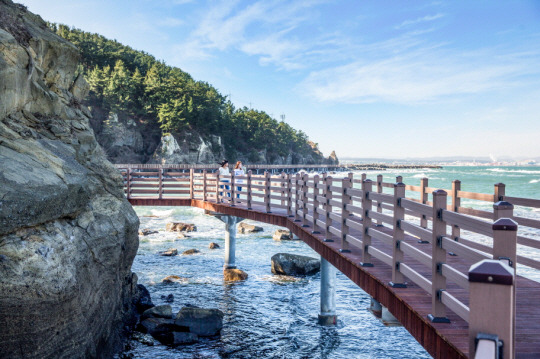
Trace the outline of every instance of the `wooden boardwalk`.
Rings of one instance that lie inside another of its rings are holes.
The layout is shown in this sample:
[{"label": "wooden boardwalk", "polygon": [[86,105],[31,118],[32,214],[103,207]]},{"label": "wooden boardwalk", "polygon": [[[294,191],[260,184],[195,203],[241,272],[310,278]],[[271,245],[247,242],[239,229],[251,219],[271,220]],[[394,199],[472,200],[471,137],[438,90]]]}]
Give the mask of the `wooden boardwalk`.
[{"label": "wooden boardwalk", "polygon": [[[390,311],[428,352],[435,358],[466,358],[469,354],[470,339],[469,326],[469,301],[471,294],[467,274],[472,265],[498,251],[495,245],[496,237],[501,235],[490,222],[458,213],[463,212],[473,213],[481,218],[506,217],[512,216],[504,202],[500,202],[495,212],[484,212],[460,207],[458,195],[472,197],[483,200],[504,199],[504,187],[496,187],[495,195],[469,193],[454,189],[453,206],[456,213],[446,206],[446,193],[444,193],[444,207],[436,208],[435,193],[431,203],[426,197],[416,201],[396,197],[392,207],[392,196],[384,193],[379,188],[395,186],[378,182],[378,188],[372,191],[370,182],[344,178],[340,189],[330,180],[304,178],[292,180],[290,175],[272,178],[269,174],[252,179],[248,176],[239,200],[233,206],[225,193],[235,194],[234,178],[229,190],[218,187],[219,176],[207,174],[195,175],[191,172],[190,177],[181,179],[189,184],[185,189],[168,190],[163,174],[159,174],[158,192],[147,189],[149,180],[145,178],[140,183],[145,184],[143,190],[132,187],[135,182],[126,180],[126,190],[130,203],[135,206],[191,206],[288,228],[324,258]],[[518,276],[515,281],[516,299],[515,332],[515,358],[540,358],[540,283]],[[433,323],[427,316],[435,312],[433,299],[434,288],[441,288],[434,275],[446,277],[441,296],[449,323]],[[492,238],[492,247],[462,238],[459,230],[471,230]],[[536,240],[519,236],[515,232],[504,232],[517,243],[525,243],[535,248],[540,247]],[[536,261],[515,253],[507,255],[519,264],[521,260],[534,268],[540,266]],[[444,250],[442,268],[434,272],[435,259],[434,248],[438,251]],[[393,287],[389,284],[397,274],[403,275],[406,288]],[[512,217],[533,228],[540,227],[536,220]],[[409,216],[415,216],[433,225],[415,226]],[[537,200],[513,198],[517,203],[538,206]],[[444,221],[444,233],[436,237],[436,222]],[[396,263],[396,236],[400,239],[397,243],[403,257]],[[369,252],[371,267],[361,265]],[[355,181],[362,184],[362,189],[352,188]],[[437,246],[432,245],[428,234],[437,240]],[[399,214],[396,208],[401,208],[401,220],[395,220]],[[509,326],[513,319],[501,318]],[[451,229],[452,235],[446,233],[447,224]],[[346,246],[351,252],[339,251]],[[366,242],[370,248],[363,254]],[[408,186],[411,191],[421,187]],[[139,172],[145,177],[151,172]],[[435,190],[424,186],[423,191]],[[387,214],[394,210],[394,217]]]}]

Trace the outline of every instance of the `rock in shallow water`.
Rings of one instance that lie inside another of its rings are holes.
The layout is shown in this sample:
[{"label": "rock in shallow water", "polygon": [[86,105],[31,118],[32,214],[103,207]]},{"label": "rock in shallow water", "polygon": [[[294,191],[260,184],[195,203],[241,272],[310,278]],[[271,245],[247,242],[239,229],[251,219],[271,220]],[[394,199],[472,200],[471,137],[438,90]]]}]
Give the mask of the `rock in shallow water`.
[{"label": "rock in shallow water", "polygon": [[187,278],[181,277],[177,275],[170,275],[162,279],[162,282],[165,283],[185,283],[189,280]]},{"label": "rock in shallow water", "polygon": [[144,285],[140,284],[137,285],[138,290],[138,294],[137,296],[133,298],[133,300],[138,312],[141,313],[150,308],[154,307],[151,297],[149,292]]},{"label": "rock in shallow water", "polygon": [[237,228],[238,232],[243,234],[247,233],[251,233],[262,232],[263,230],[263,228],[259,226],[254,225],[241,222],[238,226]]},{"label": "rock in shallow water", "polygon": [[174,295],[172,294],[170,294],[166,296],[165,295],[161,295],[161,299],[165,301],[166,303],[170,303],[174,302]]},{"label": "rock in shallow water", "polygon": [[196,254],[201,252],[197,249],[190,249],[185,251],[184,250],[183,255],[191,255]]},{"label": "rock in shallow water", "polygon": [[306,256],[283,253],[278,253],[271,257],[271,263],[272,273],[283,275],[309,275],[317,273],[320,269],[320,260]]},{"label": "rock in shallow water", "polygon": [[173,317],[172,309],[170,305],[161,305],[148,309],[142,313],[142,319],[153,318],[161,318],[172,319]]},{"label": "rock in shallow water", "polygon": [[248,276],[249,275],[245,272],[239,269],[224,269],[223,273],[225,282],[226,281],[230,282],[247,280]]},{"label": "rock in shallow water", "polygon": [[165,251],[162,251],[158,253],[161,256],[174,256],[178,255],[178,250],[174,248],[170,248]]},{"label": "rock in shallow water", "polygon": [[178,313],[174,322],[177,326],[189,328],[189,332],[202,336],[213,336],[219,333],[223,326],[223,312],[218,309],[208,309],[192,307],[184,307]]},{"label": "rock in shallow water", "polygon": [[148,229],[141,229],[143,230],[139,230],[139,235],[141,236],[145,236],[158,233],[160,232]]},{"label": "rock in shallow water", "polygon": [[276,241],[287,240],[291,240],[293,239],[293,235],[291,231],[287,229],[278,229],[274,232],[273,236],[273,240]]},{"label": "rock in shallow water", "polygon": [[209,244],[209,249],[216,249],[220,248],[219,244],[213,242]]},{"label": "rock in shallow water", "polygon": [[173,231],[184,232],[182,231],[188,232],[197,231],[196,225],[192,224],[177,222],[168,222],[166,226],[166,231]]}]

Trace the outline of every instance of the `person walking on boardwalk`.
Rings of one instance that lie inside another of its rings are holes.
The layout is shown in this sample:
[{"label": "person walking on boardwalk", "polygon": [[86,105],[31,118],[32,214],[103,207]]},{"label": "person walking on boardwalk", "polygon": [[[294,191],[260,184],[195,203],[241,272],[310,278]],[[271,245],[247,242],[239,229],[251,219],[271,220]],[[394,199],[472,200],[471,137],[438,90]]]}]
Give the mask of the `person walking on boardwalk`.
[{"label": "person walking on boardwalk", "polygon": [[[235,177],[240,176],[244,176],[245,174],[245,169],[241,161],[237,161],[233,171]],[[245,180],[241,179],[235,180],[235,183],[239,184],[243,184]],[[242,189],[242,187],[241,186],[237,186],[237,190],[239,193]],[[240,194],[238,193],[237,192],[236,198],[240,198]]]},{"label": "person walking on boardwalk", "polygon": [[[230,171],[228,166],[229,164],[228,160],[223,160],[220,164],[219,173],[220,177],[223,176],[228,176],[230,175]],[[221,189],[225,188],[226,190],[230,190],[230,186],[226,185],[220,185]],[[227,178],[223,179],[220,179],[221,182],[225,182],[227,183],[231,181]],[[230,192],[228,192],[226,197],[230,197]],[[220,196],[223,196],[223,192],[220,192]]]}]

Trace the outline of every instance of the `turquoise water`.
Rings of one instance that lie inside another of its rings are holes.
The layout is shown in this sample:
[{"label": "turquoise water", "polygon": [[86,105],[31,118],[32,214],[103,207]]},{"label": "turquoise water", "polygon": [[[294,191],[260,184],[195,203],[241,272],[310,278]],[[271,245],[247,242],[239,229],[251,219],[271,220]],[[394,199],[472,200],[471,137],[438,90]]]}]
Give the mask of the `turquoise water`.
[{"label": "turquoise water", "polygon": [[[168,348],[157,343],[153,347],[132,341],[133,349],[127,352],[137,358],[379,358],[430,358],[424,349],[402,327],[386,327],[367,310],[370,300],[369,296],[339,272],[337,282],[337,297],[338,325],[334,327],[322,327],[317,324],[320,279],[318,275],[291,281],[273,276],[270,270],[270,257],[277,252],[295,253],[317,257],[316,253],[301,241],[275,242],[271,237],[277,226],[251,222],[265,228],[263,233],[237,235],[237,266],[250,274],[246,282],[229,285],[224,284],[222,278],[224,225],[217,219],[204,215],[203,211],[194,208],[136,207],[143,228],[158,230],[157,234],[142,237],[138,253],[132,269],[138,274],[140,282],[148,288],[155,304],[165,304],[161,296],[174,294],[173,311],[177,311],[186,304],[218,308],[225,313],[223,333],[218,339],[203,339],[200,343],[184,347]],[[507,196],[540,198],[540,167],[447,167],[442,169],[366,172],[373,181],[378,173],[384,174],[384,182],[395,182],[395,175],[402,175],[406,184],[419,185],[421,177],[429,177],[429,187],[451,188],[451,180],[458,179],[462,181],[462,191],[493,193],[493,183],[505,182]],[[197,225],[199,231],[190,233],[188,239],[177,239],[175,234],[164,231],[166,223],[171,221],[189,222]],[[161,257],[156,252],[175,247],[179,252],[196,247],[202,253],[191,256]],[[164,284],[161,279],[172,274],[186,278],[182,283]],[[540,217],[540,210],[516,208],[517,212],[536,218]],[[540,240],[538,230],[528,230],[527,235]],[[471,201],[488,211],[493,204]],[[207,249],[210,242],[221,244],[221,249],[213,250]],[[533,278],[537,271],[527,271]]]}]

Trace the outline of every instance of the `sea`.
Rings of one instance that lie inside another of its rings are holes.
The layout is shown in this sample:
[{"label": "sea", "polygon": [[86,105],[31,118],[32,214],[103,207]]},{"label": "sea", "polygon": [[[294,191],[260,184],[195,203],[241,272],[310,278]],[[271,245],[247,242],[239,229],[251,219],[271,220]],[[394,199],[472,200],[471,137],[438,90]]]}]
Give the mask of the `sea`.
[{"label": "sea", "polygon": [[[140,227],[158,231],[158,233],[140,237],[139,251],[131,268],[149,291],[155,305],[170,304],[175,312],[187,305],[220,309],[224,314],[224,326],[218,338],[200,338],[200,343],[173,348],[162,345],[150,337],[146,338],[152,345],[133,339],[122,356],[136,358],[371,358],[430,358],[430,354],[401,326],[386,326],[369,311],[370,296],[338,271],[336,299],[338,319],[337,326],[327,327],[318,325],[320,278],[319,274],[302,278],[274,276],[271,272],[271,255],[282,252],[319,257],[309,246],[300,241],[273,241],[272,234],[280,227],[252,221],[245,221],[263,227],[263,233],[237,234],[236,253],[236,265],[250,275],[246,281],[225,285],[222,276],[224,253],[224,224],[215,218],[204,214],[201,209],[185,207],[134,207],[141,221]],[[470,166],[446,166],[441,169],[410,169],[363,172],[374,181],[379,173],[385,182],[395,182],[395,177],[401,175],[405,184],[419,185],[421,177],[429,177],[429,187],[450,189],[452,180],[460,179],[463,191],[493,193],[495,183],[505,183],[508,196],[540,199],[540,167]],[[188,233],[188,238],[178,239],[176,234],[165,231],[166,223],[175,221],[193,223],[198,231]],[[192,247],[201,251],[197,255],[159,256],[158,252],[174,247],[180,253]],[[516,207],[515,214],[540,220],[540,209]],[[492,203],[463,199],[461,205],[492,211]],[[539,271],[520,267],[521,274],[540,282]],[[520,234],[540,240],[540,230],[520,229]],[[162,279],[171,274],[184,278],[180,283],[163,283]],[[540,259],[539,251],[520,249],[521,253]],[[208,247],[211,242],[217,242],[222,248],[212,250]],[[164,301],[170,293],[175,297],[171,304]],[[341,177],[344,173],[335,173],[333,177]],[[361,172],[356,172],[354,178],[360,178]]]}]

